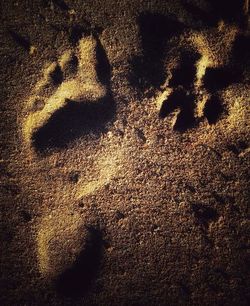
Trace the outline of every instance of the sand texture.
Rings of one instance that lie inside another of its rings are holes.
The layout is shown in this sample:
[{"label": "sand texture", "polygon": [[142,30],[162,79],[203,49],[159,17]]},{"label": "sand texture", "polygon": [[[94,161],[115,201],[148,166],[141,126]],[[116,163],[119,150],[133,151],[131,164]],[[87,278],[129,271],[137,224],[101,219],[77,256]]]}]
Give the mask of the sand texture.
[{"label": "sand texture", "polygon": [[172,0],[122,1],[106,0],[10,0],[0,2],[0,126],[0,199],[1,275],[0,304],[4,306],[25,305],[155,306],[168,305],[249,305],[249,228],[250,104],[250,21],[248,0]]}]

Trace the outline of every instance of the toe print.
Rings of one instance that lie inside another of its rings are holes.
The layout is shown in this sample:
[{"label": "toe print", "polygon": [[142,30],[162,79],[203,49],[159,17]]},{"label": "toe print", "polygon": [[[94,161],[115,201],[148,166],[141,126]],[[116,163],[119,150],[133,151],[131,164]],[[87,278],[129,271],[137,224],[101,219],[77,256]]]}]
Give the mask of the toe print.
[{"label": "toe print", "polygon": [[164,98],[160,102],[159,118],[164,119],[170,114],[175,111],[177,112],[174,121],[173,125],[173,129],[177,131],[184,131],[189,128],[194,127],[196,122],[195,117],[196,98],[195,93],[195,88],[194,83],[196,79],[196,63],[200,57],[196,53],[188,52],[183,52],[180,58],[179,64],[174,68],[169,81],[168,86],[169,94]]},{"label": "toe print", "polygon": [[78,46],[75,50],[66,51],[58,61],[54,63],[45,71],[44,80],[40,81],[36,87],[35,92],[28,102],[30,112],[29,113],[24,124],[23,131],[25,140],[32,145],[38,151],[43,151],[56,147],[64,147],[70,142],[78,137],[86,135],[91,132],[98,134],[102,132],[106,123],[112,119],[115,109],[109,87],[110,67],[104,51],[99,40],[91,35],[80,40]]},{"label": "toe print", "polygon": [[175,87],[181,86],[186,89],[190,89],[193,85],[196,77],[196,69],[195,65],[200,56],[194,52],[183,52],[181,56],[179,65],[175,68],[172,74],[172,76],[169,82],[169,86],[174,88]]},{"label": "toe print", "polygon": [[184,90],[179,89],[172,92],[167,99],[163,101],[159,114],[159,117],[163,119],[169,115],[172,111],[179,110],[176,117],[173,127],[174,130],[184,131],[188,128],[193,126],[194,122],[194,112],[193,114],[194,106],[194,96],[189,94],[188,96],[185,92]]}]

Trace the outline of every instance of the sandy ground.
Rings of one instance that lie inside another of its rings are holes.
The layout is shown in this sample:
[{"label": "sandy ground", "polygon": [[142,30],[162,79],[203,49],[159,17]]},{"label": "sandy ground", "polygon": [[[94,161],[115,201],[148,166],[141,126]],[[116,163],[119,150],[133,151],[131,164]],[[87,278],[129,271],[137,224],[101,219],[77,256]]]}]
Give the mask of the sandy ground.
[{"label": "sandy ground", "polygon": [[1,305],[223,305],[249,305],[249,216],[248,212],[249,190],[250,54],[249,18],[248,1],[208,1],[204,0],[176,1],[137,1],[23,0],[0,1],[1,26],[0,67],[0,132],[1,154],[0,158],[1,246]]}]

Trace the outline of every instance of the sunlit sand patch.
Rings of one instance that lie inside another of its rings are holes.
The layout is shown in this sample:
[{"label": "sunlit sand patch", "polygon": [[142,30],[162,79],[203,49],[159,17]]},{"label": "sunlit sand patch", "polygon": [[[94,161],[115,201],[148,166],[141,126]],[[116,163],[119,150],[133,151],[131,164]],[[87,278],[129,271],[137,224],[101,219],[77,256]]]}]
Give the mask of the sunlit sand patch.
[{"label": "sunlit sand patch", "polygon": [[73,50],[66,50],[60,58],[59,57],[58,63],[61,68],[64,69],[66,66],[70,61],[74,55],[74,54]]},{"label": "sunlit sand patch", "polygon": [[197,69],[196,76],[196,84],[194,84],[198,87],[202,85],[202,78],[204,77],[206,70],[206,68],[210,66],[211,64],[209,59],[207,55],[206,54],[201,56],[200,61],[199,59],[196,65]]},{"label": "sunlit sand patch", "polygon": [[115,148],[112,150],[107,151],[104,155],[99,158],[96,170],[99,175],[94,180],[87,183],[80,187],[78,193],[77,198],[80,199],[92,194],[96,192],[102,188],[106,185],[111,182],[112,179],[121,174],[124,167],[124,163],[125,153],[124,148]]},{"label": "sunlit sand patch", "polygon": [[206,92],[203,91],[199,92],[198,90],[197,103],[198,101],[197,106],[197,108],[195,110],[195,115],[199,118],[203,117],[204,115],[204,109],[209,97],[209,94]]},{"label": "sunlit sand patch", "polygon": [[166,88],[164,91],[159,94],[158,98],[156,98],[156,106],[158,111],[160,111],[161,108],[163,103],[169,96],[172,93],[173,89],[171,88]]},{"label": "sunlit sand patch", "polygon": [[[233,85],[225,90],[221,93],[221,97],[224,102],[223,103],[227,105],[226,110],[227,115],[222,118],[215,124],[209,126],[209,129],[206,129],[206,133],[203,134],[197,142],[206,143],[215,143],[218,139],[218,135],[222,133],[230,138],[234,135],[246,135],[250,128],[250,103],[248,102],[250,98],[250,88],[246,86],[242,85]],[[240,154],[244,156],[248,154],[248,150],[246,150]]]},{"label": "sunlit sand patch", "polygon": [[[82,220],[74,216],[71,215],[66,211],[55,212],[47,217],[44,217],[39,226],[37,237],[37,253],[39,270],[43,276],[52,276],[61,272],[71,264],[75,259],[81,246],[81,243],[84,237],[84,232],[81,230],[82,226]],[[80,235],[81,235],[80,239],[75,239]]]},{"label": "sunlit sand patch", "polygon": [[228,25],[221,21],[218,25],[217,29],[214,29],[210,31],[204,32],[193,32],[189,39],[188,39],[193,46],[193,47],[197,49],[202,56],[200,70],[199,74],[203,75],[202,74],[204,69],[203,66],[210,67],[218,67],[225,64],[228,59],[232,46],[238,32],[238,28],[235,26]]},{"label": "sunlit sand patch", "polygon": [[250,88],[248,87],[243,88],[245,89],[240,90],[241,94],[241,95],[237,94],[239,89],[235,91],[235,88],[232,88],[226,91],[224,95],[224,99],[227,101],[228,100],[233,101],[233,103],[229,104],[229,115],[227,119],[229,132],[233,130],[239,132],[249,131],[250,125],[250,102],[249,104],[250,96]]}]

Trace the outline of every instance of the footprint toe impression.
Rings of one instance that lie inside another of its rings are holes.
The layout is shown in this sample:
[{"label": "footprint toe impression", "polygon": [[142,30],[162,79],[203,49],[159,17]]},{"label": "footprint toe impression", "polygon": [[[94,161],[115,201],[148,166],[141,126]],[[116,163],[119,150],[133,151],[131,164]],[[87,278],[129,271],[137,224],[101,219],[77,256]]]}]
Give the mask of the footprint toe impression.
[{"label": "footprint toe impression", "polygon": [[[31,110],[26,119],[23,130],[25,140],[32,145],[39,153],[49,149],[66,147],[72,141],[82,136],[86,136],[91,132],[98,134],[103,132],[106,124],[112,119],[115,111],[114,105],[109,88],[110,66],[99,40],[96,37],[90,36],[81,39],[76,50],[72,51],[66,51],[58,61],[57,63],[53,63],[45,72],[45,80],[40,82],[36,88],[36,92],[31,98],[29,103]],[[46,99],[40,91],[46,92],[50,87],[54,89],[51,95]],[[97,68],[102,64],[102,69]]]}]

